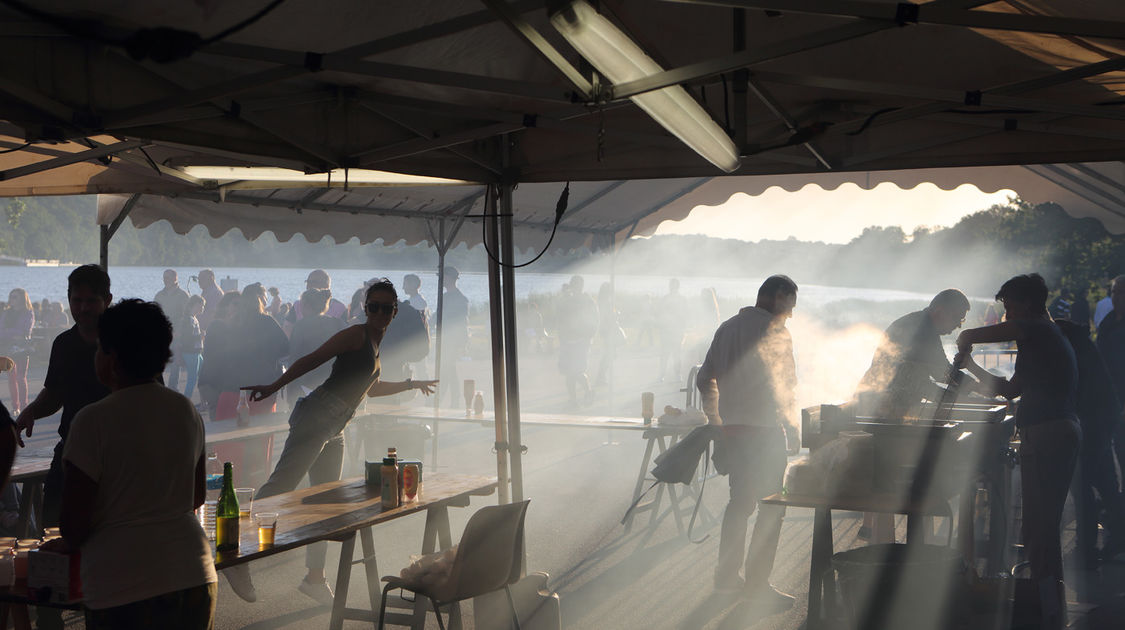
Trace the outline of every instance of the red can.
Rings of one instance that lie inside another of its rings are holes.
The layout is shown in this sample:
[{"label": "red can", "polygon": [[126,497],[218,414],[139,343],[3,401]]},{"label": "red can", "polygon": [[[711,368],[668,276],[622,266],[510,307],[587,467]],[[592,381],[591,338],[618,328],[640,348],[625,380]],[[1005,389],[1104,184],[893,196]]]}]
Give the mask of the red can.
[{"label": "red can", "polygon": [[403,470],[403,488],[406,501],[414,501],[417,497],[419,489],[419,470],[417,464],[409,463],[404,465]]}]

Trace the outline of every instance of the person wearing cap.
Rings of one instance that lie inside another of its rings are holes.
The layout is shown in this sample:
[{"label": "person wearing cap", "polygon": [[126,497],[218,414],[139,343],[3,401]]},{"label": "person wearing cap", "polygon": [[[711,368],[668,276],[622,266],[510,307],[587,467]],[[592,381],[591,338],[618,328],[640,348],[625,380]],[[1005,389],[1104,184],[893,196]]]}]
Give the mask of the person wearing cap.
[{"label": "person wearing cap", "polygon": [[196,279],[200,290],[200,294],[205,301],[205,306],[202,314],[198,319],[201,328],[205,334],[211,323],[216,318],[218,306],[225,292],[217,284],[213,270],[209,269],[203,269],[199,273]]},{"label": "person wearing cap", "polygon": [[[311,271],[306,279],[306,290],[314,289],[331,290],[331,279],[328,273],[322,269],[316,269]],[[339,319],[346,322],[348,315],[348,307],[344,303],[337,299],[331,297],[326,315]],[[296,320],[300,320],[303,316],[301,304],[299,301],[294,304],[294,314]]]}]

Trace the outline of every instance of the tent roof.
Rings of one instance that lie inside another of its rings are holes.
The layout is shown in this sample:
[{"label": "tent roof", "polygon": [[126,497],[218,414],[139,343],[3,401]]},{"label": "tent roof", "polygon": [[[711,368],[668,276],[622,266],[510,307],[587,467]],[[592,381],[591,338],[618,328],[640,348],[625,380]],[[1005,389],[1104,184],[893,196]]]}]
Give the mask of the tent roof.
[{"label": "tent roof", "polygon": [[[1117,232],[1124,209],[1120,161],[1125,157],[1125,5],[1116,0],[936,0],[915,5],[879,0],[603,0],[598,6],[667,70],[638,81],[592,89],[590,68],[549,24],[544,0],[420,0],[409,3],[373,3],[362,0],[288,0],[250,25],[171,62],[153,61],[174,38],[167,30],[147,39],[139,29],[171,26],[210,37],[262,10],[262,0],[168,4],[134,0],[100,3],[42,0],[32,15],[0,7],[0,149],[20,149],[0,156],[0,194],[144,193],[175,196],[175,203],[143,197],[132,216],[140,224],[162,214],[180,229],[194,219],[220,232],[228,226],[273,230],[281,237],[297,232],[431,241],[434,220],[468,210],[481,187],[257,191],[240,183],[194,178],[182,170],[189,165],[275,166],[320,173],[336,168],[376,169],[480,182],[519,181],[517,222],[538,233],[550,226],[559,187],[540,182],[574,181],[568,215],[558,246],[589,242],[593,233],[644,231],[697,205],[721,203],[733,192],[754,193],[774,184],[793,190],[811,181],[832,189],[847,180],[872,185],[886,179],[909,187],[926,180],[947,188],[970,181],[985,189],[1013,188],[1029,199],[1056,200],[1078,215],[1097,215]],[[743,177],[728,179],[645,115],[627,97],[677,83],[686,88],[739,143]],[[346,211],[306,227],[295,208]],[[431,224],[406,225],[418,213]],[[372,227],[371,212],[388,217]]]},{"label": "tent roof", "polygon": [[[601,5],[667,72],[588,94],[590,70],[549,24],[543,1],[465,0],[421,0],[405,4],[336,0],[328,11],[320,0],[289,0],[247,27],[174,62],[137,61],[118,43],[145,27],[171,26],[211,36],[261,10],[261,0],[167,4],[136,0],[100,3],[42,0],[34,17],[4,6],[0,46],[0,119],[9,120],[31,140],[77,139],[99,134],[142,141],[153,160],[166,165],[230,163],[281,165],[321,172],[333,167],[371,168],[485,182],[511,176],[522,182],[712,176],[718,171],[653,122],[624,96],[666,85],[685,84],[718,121],[729,126],[741,142],[744,175],[953,166],[1101,161],[1125,156],[1125,113],[1120,106],[1125,86],[1125,5],[1115,0],[936,0],[918,5],[916,15],[887,0],[715,0],[697,1],[605,0]],[[499,136],[512,133],[512,164],[502,165]],[[732,6],[747,7],[743,29],[732,27]],[[532,44],[507,23],[538,34]],[[74,19],[82,19],[85,37],[77,37]]]}]

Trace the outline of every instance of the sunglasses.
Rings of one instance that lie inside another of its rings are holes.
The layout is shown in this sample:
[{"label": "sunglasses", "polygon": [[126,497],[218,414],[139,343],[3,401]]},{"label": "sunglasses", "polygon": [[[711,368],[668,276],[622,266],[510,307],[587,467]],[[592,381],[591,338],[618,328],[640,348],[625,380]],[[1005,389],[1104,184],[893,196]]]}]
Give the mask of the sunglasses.
[{"label": "sunglasses", "polygon": [[397,307],[396,303],[387,303],[369,302],[365,304],[366,311],[368,314],[375,315],[379,314],[380,312],[385,315],[392,315]]}]

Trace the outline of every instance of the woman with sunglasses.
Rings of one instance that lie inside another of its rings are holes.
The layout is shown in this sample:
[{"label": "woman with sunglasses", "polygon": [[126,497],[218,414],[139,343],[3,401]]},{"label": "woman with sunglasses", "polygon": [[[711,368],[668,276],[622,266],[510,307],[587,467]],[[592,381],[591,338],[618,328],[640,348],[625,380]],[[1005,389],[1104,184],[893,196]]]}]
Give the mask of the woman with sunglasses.
[{"label": "woman with sunglasses", "polygon": [[[280,377],[269,385],[255,385],[241,388],[250,392],[251,401],[267,399],[289,383],[331,360],[332,368],[328,378],[311,393],[296,402],[289,420],[290,430],[278,463],[267,482],[257,493],[258,499],[294,490],[306,474],[313,485],[340,479],[344,452],[344,430],[364,396],[387,396],[414,389],[430,395],[434,390],[437,380],[380,381],[379,350],[385,331],[397,312],[397,293],[392,283],[384,278],[370,286],[365,293],[366,322],[344,328],[314,351],[300,358]],[[333,596],[324,575],[326,543],[316,543],[308,547],[306,564],[309,571],[298,590],[323,604],[330,604]],[[254,601],[257,597],[244,564],[224,572],[237,594],[248,601]]]}]

